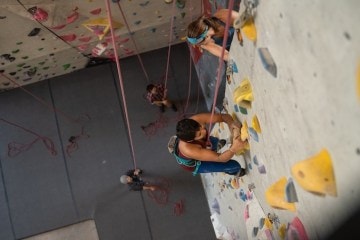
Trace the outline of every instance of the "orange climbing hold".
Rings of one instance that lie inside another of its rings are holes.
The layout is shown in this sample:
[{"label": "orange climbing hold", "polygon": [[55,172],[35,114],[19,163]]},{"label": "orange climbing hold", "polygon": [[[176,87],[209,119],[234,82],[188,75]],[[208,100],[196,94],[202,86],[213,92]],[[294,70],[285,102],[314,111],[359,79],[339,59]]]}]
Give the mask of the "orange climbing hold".
[{"label": "orange climbing hold", "polygon": [[233,178],[231,181],[231,185],[233,189],[239,189],[240,185],[239,183],[239,179],[237,178]]},{"label": "orange climbing hold", "polygon": [[271,207],[278,209],[283,209],[293,211],[297,210],[294,203],[290,203],[285,201],[285,189],[287,182],[287,181],[286,177],[282,177],[280,180],[268,188],[266,192],[265,191],[266,200]]},{"label": "orange climbing hold", "polygon": [[300,186],[306,190],[313,193],[326,195],[327,194],[336,197],[337,195],[337,191],[334,172],[333,170],[332,161],[329,153],[325,148],[316,155],[305,160],[299,162],[294,165],[291,169],[292,174]]}]

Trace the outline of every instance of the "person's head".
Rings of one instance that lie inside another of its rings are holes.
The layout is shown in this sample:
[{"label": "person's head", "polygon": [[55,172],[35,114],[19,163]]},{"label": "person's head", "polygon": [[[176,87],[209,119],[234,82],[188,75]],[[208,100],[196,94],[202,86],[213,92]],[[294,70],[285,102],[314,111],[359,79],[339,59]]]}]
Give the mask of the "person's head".
[{"label": "person's head", "polygon": [[187,142],[192,142],[190,141],[202,139],[206,136],[207,132],[205,128],[200,124],[196,121],[192,119],[182,119],[177,123],[176,130],[176,136],[180,139]]},{"label": "person's head", "polygon": [[189,43],[193,45],[197,45],[206,44],[212,36],[222,36],[223,34],[223,27],[213,18],[207,18],[204,16],[199,17],[199,18],[188,25],[187,34],[187,39]]},{"label": "person's head", "polygon": [[131,177],[126,175],[122,175],[120,178],[120,182],[124,184],[127,184],[131,182],[132,180],[132,178]]}]

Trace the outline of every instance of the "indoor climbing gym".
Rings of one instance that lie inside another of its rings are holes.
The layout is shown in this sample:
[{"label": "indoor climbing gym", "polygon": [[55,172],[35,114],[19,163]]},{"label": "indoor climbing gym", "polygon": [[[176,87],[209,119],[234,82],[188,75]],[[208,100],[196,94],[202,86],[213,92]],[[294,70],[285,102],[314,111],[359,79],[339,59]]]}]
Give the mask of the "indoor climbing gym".
[{"label": "indoor climbing gym", "polygon": [[349,1],[205,0],[1,0],[0,8],[0,240],[303,240],[360,239],[358,224],[360,220],[360,60],[360,1]]}]

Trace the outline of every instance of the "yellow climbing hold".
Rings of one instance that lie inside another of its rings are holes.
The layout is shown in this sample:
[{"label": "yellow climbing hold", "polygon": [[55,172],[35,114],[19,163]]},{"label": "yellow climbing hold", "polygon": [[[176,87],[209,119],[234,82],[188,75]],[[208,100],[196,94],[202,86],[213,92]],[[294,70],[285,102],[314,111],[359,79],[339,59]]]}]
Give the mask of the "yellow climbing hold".
[{"label": "yellow climbing hold", "polygon": [[240,132],[240,136],[242,141],[248,140],[249,138],[248,127],[248,125],[245,119],[244,122],[243,121],[242,126]]},{"label": "yellow climbing hold", "polygon": [[287,230],[286,228],[287,228],[286,224],[282,223],[284,224],[281,224],[278,230],[278,234],[282,240],[285,239],[285,235]]},{"label": "yellow climbing hold", "polygon": [[329,153],[326,149],[322,149],[318,154],[307,159],[297,163],[291,168],[291,172],[295,179],[302,188],[310,192],[318,194],[328,195],[336,197],[337,195],[337,191],[334,172],[333,169],[331,157]]},{"label": "yellow climbing hold", "polygon": [[264,227],[270,230],[274,229],[273,228],[273,225],[269,218],[265,218],[264,221]]},{"label": "yellow climbing hold", "polygon": [[[91,19],[86,21],[82,23],[83,26],[98,36],[99,40],[102,40],[106,34],[110,31],[110,23],[108,19],[106,18],[98,18],[96,19]],[[111,23],[111,24],[114,29],[118,29],[123,27],[124,25],[121,23],[117,22],[113,20]]]},{"label": "yellow climbing hold", "polygon": [[266,200],[271,207],[278,209],[283,209],[293,211],[297,210],[296,209],[295,204],[293,203],[286,202],[285,193],[285,189],[287,182],[287,181],[286,177],[282,177],[281,179],[267,189],[265,193],[266,199]]},{"label": "yellow climbing hold", "polygon": [[244,24],[242,28],[242,31],[248,39],[252,41],[256,41],[257,37],[257,33],[256,28],[254,21],[254,18],[252,16],[248,18],[248,19]]},{"label": "yellow climbing hold", "polygon": [[252,119],[252,127],[254,128],[257,133],[261,133],[261,128],[259,122],[259,121],[256,115],[254,115]]},{"label": "yellow climbing hold", "polygon": [[234,91],[233,96],[234,102],[241,107],[246,108],[251,108],[251,103],[254,99],[250,82],[246,77]]}]

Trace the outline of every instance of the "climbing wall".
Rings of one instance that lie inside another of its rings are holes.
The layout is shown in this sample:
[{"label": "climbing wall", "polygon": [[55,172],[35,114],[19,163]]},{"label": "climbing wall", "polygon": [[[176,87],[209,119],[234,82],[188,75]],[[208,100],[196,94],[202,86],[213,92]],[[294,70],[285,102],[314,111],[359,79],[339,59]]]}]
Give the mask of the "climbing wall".
[{"label": "climbing wall", "polygon": [[[203,174],[202,179],[207,196],[214,228],[219,239],[325,239],[340,227],[359,209],[360,192],[358,171],[360,167],[360,79],[359,75],[360,53],[360,32],[356,26],[360,19],[358,12],[360,2],[350,1],[343,3],[333,0],[323,3],[306,0],[299,2],[261,1],[242,1],[239,13],[249,11],[251,17],[240,28],[244,41],[241,47],[237,38],[233,40],[230,53],[231,59],[227,65],[224,110],[243,123],[241,136],[249,140],[249,149],[243,155],[233,157],[247,168],[248,174],[238,179],[224,174]],[[218,124],[214,128],[212,134],[231,141],[231,134],[226,126]],[[244,3],[255,3],[247,9]],[[223,150],[230,146],[230,142]]]},{"label": "climbing wall", "polygon": [[0,92],[8,90],[72,72],[86,67],[105,62],[113,61],[115,57],[113,42],[110,29],[112,24],[114,31],[117,53],[119,58],[124,58],[157,49],[184,42],[187,26],[193,19],[201,14],[201,1],[170,0],[165,1],[97,0],[78,0],[74,1],[46,0],[42,1],[22,0],[17,1],[9,0],[3,0],[0,6],[1,39],[0,52]]}]

